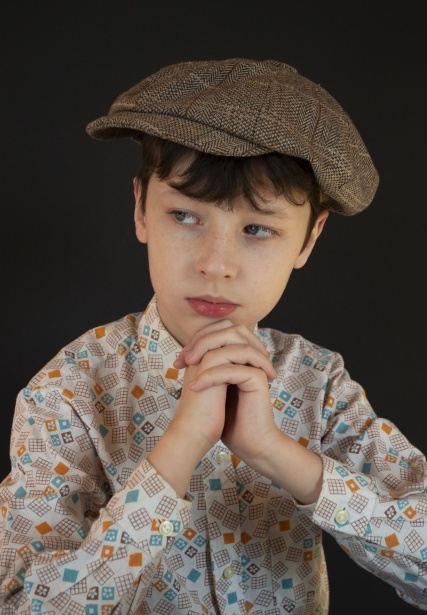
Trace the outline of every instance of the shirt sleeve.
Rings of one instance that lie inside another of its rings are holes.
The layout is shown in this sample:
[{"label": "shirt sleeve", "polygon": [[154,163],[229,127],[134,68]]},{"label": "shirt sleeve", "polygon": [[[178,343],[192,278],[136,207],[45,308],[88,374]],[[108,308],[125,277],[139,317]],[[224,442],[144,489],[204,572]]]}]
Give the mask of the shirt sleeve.
[{"label": "shirt sleeve", "polygon": [[334,537],[347,554],[361,566],[394,587],[402,599],[423,610],[427,610],[427,532],[426,457],[414,447],[394,424],[388,420],[377,417],[369,403],[362,387],[351,379],[343,366],[342,358],[338,355],[334,363],[324,401],[323,412],[325,428],[322,440],[323,482],[321,492],[312,515],[313,521]]},{"label": "shirt sleeve", "polygon": [[[112,610],[116,605],[131,604],[137,592],[147,587],[156,571],[156,563],[175,537],[189,522],[191,503],[178,497],[174,491],[145,459],[140,463],[122,487],[114,495],[102,465],[90,440],[87,427],[68,403],[62,403],[60,413],[32,404],[20,393],[17,402],[11,440],[11,472],[0,486],[0,612],[4,615],[33,612],[46,613],[85,612],[86,605],[99,599]],[[61,446],[61,442],[80,442],[81,447]]]}]

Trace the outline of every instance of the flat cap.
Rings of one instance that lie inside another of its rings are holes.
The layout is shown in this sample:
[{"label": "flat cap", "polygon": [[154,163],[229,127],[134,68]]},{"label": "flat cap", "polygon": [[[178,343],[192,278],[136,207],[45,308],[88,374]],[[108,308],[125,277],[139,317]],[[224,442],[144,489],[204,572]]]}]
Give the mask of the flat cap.
[{"label": "flat cap", "polygon": [[321,189],[335,201],[334,211],[346,215],[353,215],[365,209],[372,202],[379,183],[378,173],[359,133],[348,115],[339,104],[324,88],[298,73],[294,67],[276,60],[254,60],[243,58],[232,58],[223,60],[182,62],[167,66],[150,75],[117,97],[106,115],[89,123],[86,128],[89,135],[95,139],[106,140],[129,137],[138,142],[144,132],[205,152],[217,155],[242,157],[277,152],[302,158],[310,162]]}]

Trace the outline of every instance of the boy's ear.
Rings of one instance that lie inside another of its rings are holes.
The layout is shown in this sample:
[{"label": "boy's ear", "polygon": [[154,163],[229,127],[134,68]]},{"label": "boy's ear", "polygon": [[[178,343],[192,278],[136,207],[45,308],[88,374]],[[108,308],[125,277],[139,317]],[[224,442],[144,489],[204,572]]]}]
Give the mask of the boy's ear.
[{"label": "boy's ear", "polygon": [[135,230],[137,238],[141,243],[147,243],[147,234],[145,220],[145,214],[142,208],[141,201],[141,184],[139,180],[135,177],[133,181],[135,204],[134,214]]},{"label": "boy's ear", "polygon": [[314,247],[316,242],[322,231],[329,214],[329,210],[324,209],[320,211],[320,212],[314,225],[307,242],[304,248],[298,256],[294,265],[294,269],[299,269],[305,265]]}]

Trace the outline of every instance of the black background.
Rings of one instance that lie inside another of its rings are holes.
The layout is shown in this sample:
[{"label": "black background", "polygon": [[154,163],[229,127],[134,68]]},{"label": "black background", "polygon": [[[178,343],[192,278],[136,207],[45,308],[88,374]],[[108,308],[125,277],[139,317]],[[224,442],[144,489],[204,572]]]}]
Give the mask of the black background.
[{"label": "black background", "polygon": [[[16,393],[62,346],[90,328],[144,308],[152,293],[148,277],[145,248],[136,241],[133,226],[132,179],[139,163],[139,150],[132,141],[98,142],[84,132],[87,123],[106,113],[115,96],[163,65],[185,60],[242,57],[283,60],[326,88],[341,103],[356,124],[380,173],[380,186],[371,208],[351,219],[332,214],[308,264],[294,273],[283,298],[263,324],[301,335],[343,354],[350,374],[363,385],[376,413],[392,420],[416,446],[426,451],[427,409],[424,395],[426,332],[425,247],[426,221],[426,51],[424,22],[415,2],[374,3],[258,1],[173,2],[45,2],[3,1],[0,8],[1,82],[1,308],[1,395],[2,413],[0,479],[9,472],[8,445]],[[387,585],[356,566],[327,535],[325,541],[331,588],[331,615],[378,612],[378,608],[391,615],[415,612]]]}]

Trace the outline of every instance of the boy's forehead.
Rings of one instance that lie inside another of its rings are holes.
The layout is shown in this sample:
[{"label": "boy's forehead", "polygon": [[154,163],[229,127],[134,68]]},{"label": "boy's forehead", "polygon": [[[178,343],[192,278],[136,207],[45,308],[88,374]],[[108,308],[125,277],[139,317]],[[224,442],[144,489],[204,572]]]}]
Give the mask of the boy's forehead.
[{"label": "boy's forehead", "polygon": [[369,206],[374,197],[378,184],[378,174],[359,133],[350,118],[339,104],[323,87],[299,74],[292,66],[276,60],[253,60],[245,58],[233,58],[225,60],[182,62],[160,69],[117,97],[107,115],[88,124],[87,131],[93,138],[106,139],[129,137],[138,142],[145,133],[207,153],[228,156],[252,156],[275,152],[304,159],[310,163],[321,189],[336,202],[336,212],[346,215],[353,215]]},{"label": "boy's forehead", "polygon": [[[247,200],[242,192],[235,197],[221,202],[216,202],[191,196],[179,190],[179,183],[183,176],[179,174],[174,174],[163,180],[154,174],[150,180],[157,186],[158,194],[166,199],[173,199],[174,201],[183,205],[187,202],[215,206],[229,211],[240,210],[246,210],[254,212],[254,206]],[[258,194],[252,197],[256,202],[258,206],[257,213],[269,217],[273,217],[286,219],[292,216],[295,208],[310,207],[309,201],[305,198],[301,196],[300,204],[297,206],[293,204],[283,195],[277,195],[272,188],[260,187]]]}]

